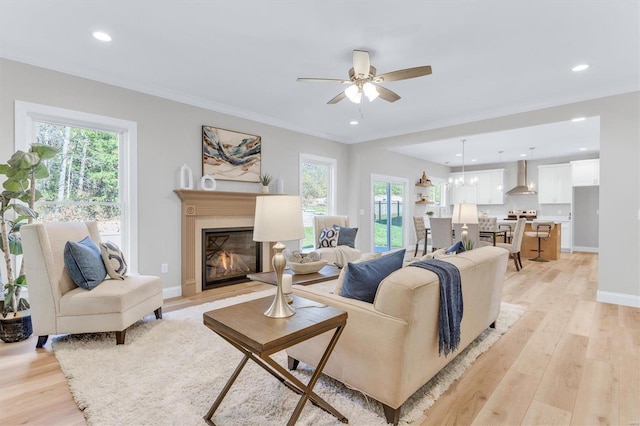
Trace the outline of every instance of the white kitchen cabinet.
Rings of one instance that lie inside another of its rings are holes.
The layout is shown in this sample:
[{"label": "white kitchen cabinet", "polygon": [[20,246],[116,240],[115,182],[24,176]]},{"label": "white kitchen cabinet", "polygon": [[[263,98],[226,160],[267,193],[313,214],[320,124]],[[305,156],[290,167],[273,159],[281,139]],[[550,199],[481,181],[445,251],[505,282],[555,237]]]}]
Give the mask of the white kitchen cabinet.
[{"label": "white kitchen cabinet", "polygon": [[538,166],[538,200],[540,204],[572,204],[572,179],[571,164],[566,164],[544,165]]},{"label": "white kitchen cabinet", "polygon": [[590,160],[571,161],[572,186],[599,186],[599,159],[592,159]]},{"label": "white kitchen cabinet", "polygon": [[561,227],[561,251],[572,253],[572,243],[571,222],[569,221],[560,221]]},{"label": "white kitchen cabinet", "polygon": [[475,172],[477,177],[478,199],[477,204],[486,205],[497,205],[504,203],[503,198],[504,191],[503,184],[503,177],[504,169],[500,169],[498,170],[493,170],[479,171]]},{"label": "white kitchen cabinet", "polygon": [[451,173],[449,176],[451,181],[450,188],[450,204],[473,203],[482,205],[499,204],[503,204],[503,188],[498,186],[503,184],[503,178],[504,169],[497,170],[488,170],[465,172],[464,176],[465,184],[461,185],[463,173]]}]

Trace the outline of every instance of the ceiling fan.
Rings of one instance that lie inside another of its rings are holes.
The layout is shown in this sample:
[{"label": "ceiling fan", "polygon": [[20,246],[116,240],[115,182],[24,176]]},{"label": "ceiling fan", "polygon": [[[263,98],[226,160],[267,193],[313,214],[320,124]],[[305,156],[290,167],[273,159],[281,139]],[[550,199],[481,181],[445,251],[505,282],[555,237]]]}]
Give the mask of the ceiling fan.
[{"label": "ceiling fan", "polygon": [[380,83],[402,80],[428,75],[432,73],[431,66],[422,66],[398,70],[376,76],[376,68],[370,65],[370,61],[369,52],[360,50],[353,50],[353,66],[349,71],[349,80],[320,78],[298,78],[297,82],[333,82],[343,84],[349,84],[348,88],[341,92],[329,101],[328,104],[335,104],[346,97],[355,103],[360,103],[363,95],[367,97],[370,102],[379,97],[389,102],[394,102],[400,99],[400,96],[394,92],[380,85]]}]

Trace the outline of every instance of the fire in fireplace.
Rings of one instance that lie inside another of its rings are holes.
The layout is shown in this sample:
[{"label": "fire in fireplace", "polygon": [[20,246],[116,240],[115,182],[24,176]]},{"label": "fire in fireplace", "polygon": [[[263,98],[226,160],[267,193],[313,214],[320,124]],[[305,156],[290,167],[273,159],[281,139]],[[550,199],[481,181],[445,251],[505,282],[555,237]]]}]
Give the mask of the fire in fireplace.
[{"label": "fire in fireplace", "polygon": [[202,255],[203,263],[202,276],[203,290],[206,290],[226,285],[247,281],[246,275],[257,272],[261,272],[261,243],[253,241],[253,228],[202,229]]}]

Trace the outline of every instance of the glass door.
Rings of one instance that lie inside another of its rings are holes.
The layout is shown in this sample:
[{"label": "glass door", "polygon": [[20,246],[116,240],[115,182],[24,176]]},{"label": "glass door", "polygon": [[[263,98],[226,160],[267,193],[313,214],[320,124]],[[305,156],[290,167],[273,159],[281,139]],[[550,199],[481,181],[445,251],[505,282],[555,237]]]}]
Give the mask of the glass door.
[{"label": "glass door", "polygon": [[404,215],[405,183],[394,182],[388,178],[373,178],[373,230],[374,252],[378,252],[389,251],[399,249],[404,247]]}]

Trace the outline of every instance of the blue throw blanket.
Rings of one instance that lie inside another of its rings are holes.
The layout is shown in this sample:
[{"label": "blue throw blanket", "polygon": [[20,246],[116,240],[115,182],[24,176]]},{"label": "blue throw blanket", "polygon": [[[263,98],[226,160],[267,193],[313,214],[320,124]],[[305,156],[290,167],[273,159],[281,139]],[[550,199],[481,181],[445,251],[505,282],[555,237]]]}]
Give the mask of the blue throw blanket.
[{"label": "blue throw blanket", "polygon": [[450,263],[435,259],[413,262],[408,266],[420,267],[432,271],[438,276],[440,283],[439,335],[439,352],[441,356],[444,352],[445,357],[458,348],[460,341],[461,328],[460,327],[463,315],[463,303],[460,272],[456,266]]}]

